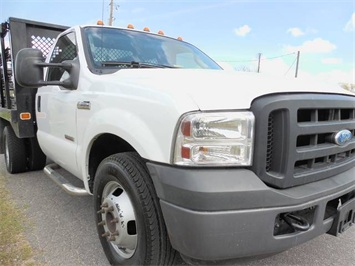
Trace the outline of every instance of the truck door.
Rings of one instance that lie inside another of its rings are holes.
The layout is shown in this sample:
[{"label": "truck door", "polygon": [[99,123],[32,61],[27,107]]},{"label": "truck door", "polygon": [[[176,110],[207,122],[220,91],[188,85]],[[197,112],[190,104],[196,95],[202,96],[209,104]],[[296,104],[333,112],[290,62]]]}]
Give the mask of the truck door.
[{"label": "truck door", "polygon": [[[36,110],[38,126],[38,139],[41,147],[48,157],[75,175],[79,174],[75,155],[77,146],[76,115],[78,94],[78,90],[69,90],[59,86],[47,86],[39,89],[37,94],[36,103]],[[50,63],[60,63],[66,60],[72,60],[77,57],[77,48],[75,35],[74,31],[60,37],[55,45],[49,60]],[[65,80],[70,75],[62,68],[49,68],[46,73],[46,80],[50,81],[59,80]]]}]

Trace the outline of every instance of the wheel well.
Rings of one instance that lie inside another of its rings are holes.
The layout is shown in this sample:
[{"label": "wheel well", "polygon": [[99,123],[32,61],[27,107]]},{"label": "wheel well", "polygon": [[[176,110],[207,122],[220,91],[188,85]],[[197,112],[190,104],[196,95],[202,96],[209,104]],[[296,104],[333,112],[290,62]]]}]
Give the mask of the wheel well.
[{"label": "wheel well", "polygon": [[135,151],[135,149],[127,142],[121,138],[117,136],[110,134],[103,134],[98,137],[94,142],[90,151],[89,160],[89,174],[90,178],[89,183],[90,190],[93,191],[93,187],[96,171],[98,167],[102,160],[114,154],[124,152]]}]

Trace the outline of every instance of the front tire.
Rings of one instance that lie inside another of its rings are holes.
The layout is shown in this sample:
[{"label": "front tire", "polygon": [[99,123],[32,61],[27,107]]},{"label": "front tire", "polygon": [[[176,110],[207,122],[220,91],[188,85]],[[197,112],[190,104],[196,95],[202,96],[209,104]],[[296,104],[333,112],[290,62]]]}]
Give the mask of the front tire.
[{"label": "front tire", "polygon": [[153,184],[143,161],[137,153],[124,153],[113,155],[102,161],[98,168],[94,182],[94,203],[96,215],[97,228],[101,243],[108,259],[111,264],[116,265],[172,265],[176,256],[176,251],[172,249],[167,234],[159,204]]},{"label": "front tire", "polygon": [[12,174],[24,172],[27,170],[27,164],[26,151],[24,139],[17,138],[13,130],[10,126],[6,126],[4,130],[3,136],[3,140],[5,157],[5,161],[6,167],[8,172]]}]

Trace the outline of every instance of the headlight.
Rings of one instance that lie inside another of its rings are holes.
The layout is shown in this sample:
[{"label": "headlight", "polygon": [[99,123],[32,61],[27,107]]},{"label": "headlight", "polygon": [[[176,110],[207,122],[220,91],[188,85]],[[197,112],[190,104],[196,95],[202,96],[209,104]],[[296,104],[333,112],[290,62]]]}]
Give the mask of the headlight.
[{"label": "headlight", "polygon": [[254,115],[250,112],[226,112],[204,113],[199,112],[185,115],[181,120],[177,130],[173,158],[173,163],[180,165],[184,165],[197,166],[201,165],[208,166],[222,166],[226,165],[243,166],[250,166],[252,162],[254,121]]}]

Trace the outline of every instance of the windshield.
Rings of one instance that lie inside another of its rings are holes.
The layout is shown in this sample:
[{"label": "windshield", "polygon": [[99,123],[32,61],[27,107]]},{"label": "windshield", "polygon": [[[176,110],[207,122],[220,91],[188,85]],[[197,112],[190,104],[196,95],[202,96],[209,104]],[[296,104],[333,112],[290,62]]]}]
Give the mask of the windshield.
[{"label": "windshield", "polygon": [[221,69],[219,65],[201,51],[192,45],[185,42],[166,37],[143,32],[120,29],[99,27],[86,27],[84,31],[87,43],[87,55],[95,68],[125,68],[129,67],[133,68],[152,67],[184,68],[193,69]]}]

